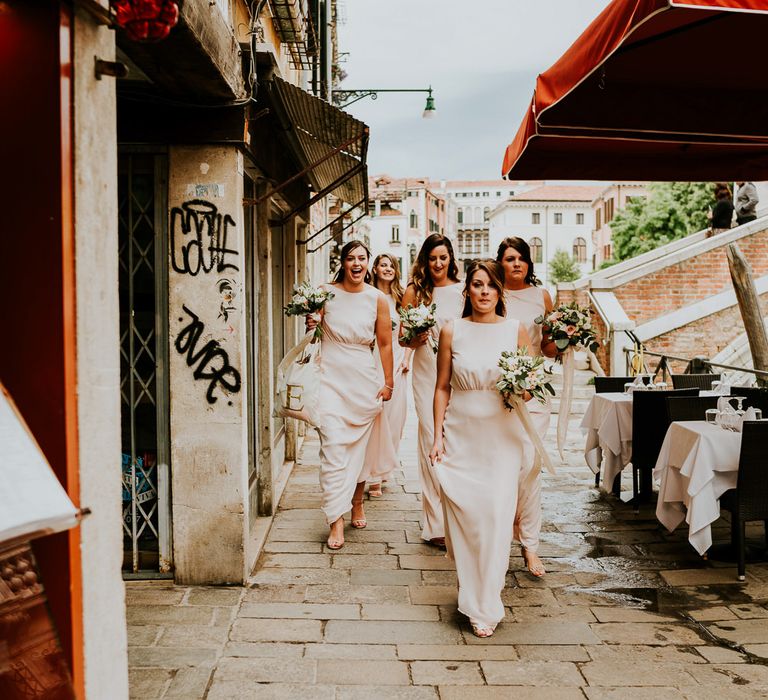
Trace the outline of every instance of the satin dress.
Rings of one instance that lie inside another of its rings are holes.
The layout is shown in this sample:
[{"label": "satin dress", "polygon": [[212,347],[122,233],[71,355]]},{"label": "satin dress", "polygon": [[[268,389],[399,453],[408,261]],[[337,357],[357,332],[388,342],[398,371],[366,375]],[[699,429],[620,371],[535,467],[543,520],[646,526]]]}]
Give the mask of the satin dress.
[{"label": "satin dress", "polygon": [[[392,324],[392,341],[394,380],[392,398],[384,404],[383,410],[393,451],[397,456],[407,415],[407,374],[402,374],[401,367],[406,355],[406,348],[400,346],[398,341],[400,324],[400,319],[393,296],[387,296]],[[377,475],[368,479],[372,483],[378,483],[383,479],[389,479],[391,471],[383,473],[378,464],[382,460],[386,461],[391,459],[391,450],[385,446],[385,454],[381,456],[372,452],[367,457],[368,473]],[[376,360],[380,367],[380,357],[375,353]]]},{"label": "satin dress", "polygon": [[[541,528],[541,475],[531,482],[527,481],[533,462],[522,465],[517,510],[515,522],[515,538],[529,551],[536,552],[539,545],[539,535]],[[542,287],[531,286],[518,290],[505,290],[504,294],[507,318],[513,318],[521,322],[526,329],[531,340],[530,355],[541,355],[542,327],[533,320],[545,313],[544,292]],[[526,403],[534,425],[543,441],[550,425],[551,407],[548,399],[544,405],[535,399]]]},{"label": "satin dress", "polygon": [[338,286],[329,286],[335,296],[325,304],[322,325],[320,405],[322,416],[318,430],[320,437],[320,481],[323,511],[329,525],[349,511],[356,484],[366,479],[366,454],[379,451],[378,468],[391,471],[397,463],[382,410],[383,402],[376,397],[383,384],[382,372],[373,355],[378,300],[382,293],[369,285],[360,293],[348,292]]},{"label": "satin dress", "polygon": [[444,422],[444,457],[434,466],[443,496],[448,556],[455,560],[459,586],[458,607],[476,626],[493,627],[504,617],[505,612],[501,597],[508,568],[521,464],[532,452],[532,446],[515,412],[507,410],[495,385],[499,377],[498,361],[503,350],[516,350],[519,324],[515,319],[497,323],[474,323],[464,318],[453,322],[451,392]]},{"label": "satin dress", "polygon": [[[413,358],[412,381],[415,409],[418,417],[418,452],[420,483],[422,492],[422,517],[423,521],[422,538],[428,540],[445,536],[439,486],[429,456],[434,440],[433,400],[436,377],[436,356],[430,345],[426,344],[415,349]],[[436,343],[440,330],[447,321],[460,318],[463,310],[463,283],[457,283],[433,289],[433,301],[436,305],[436,325],[431,332]]]}]

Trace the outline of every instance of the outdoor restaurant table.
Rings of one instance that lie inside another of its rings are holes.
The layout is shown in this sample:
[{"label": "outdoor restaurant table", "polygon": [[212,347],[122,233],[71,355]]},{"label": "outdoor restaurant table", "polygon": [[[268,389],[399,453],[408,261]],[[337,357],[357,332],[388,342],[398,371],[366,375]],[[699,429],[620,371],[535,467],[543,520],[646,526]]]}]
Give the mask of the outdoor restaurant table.
[{"label": "outdoor restaurant table", "polygon": [[711,526],[720,516],[719,498],[728,490],[736,487],[741,443],[741,433],[731,432],[704,421],[682,421],[672,423],[668,430],[653,473],[655,479],[660,482],[656,513],[657,519],[671,532],[685,520],[689,526],[689,541],[699,554],[704,554],[712,545]]},{"label": "outdoor restaurant table", "polygon": [[615,478],[630,461],[632,448],[632,394],[620,392],[597,393],[592,397],[581,423],[581,428],[587,431],[585,451],[585,461],[594,473],[598,474],[603,463],[603,482],[610,488]]}]

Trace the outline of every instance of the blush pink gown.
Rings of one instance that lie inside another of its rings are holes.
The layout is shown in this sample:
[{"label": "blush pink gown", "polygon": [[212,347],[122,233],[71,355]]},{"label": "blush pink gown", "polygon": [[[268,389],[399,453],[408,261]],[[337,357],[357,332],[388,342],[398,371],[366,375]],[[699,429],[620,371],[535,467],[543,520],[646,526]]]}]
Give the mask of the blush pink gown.
[{"label": "blush pink gown", "polygon": [[504,617],[505,612],[501,597],[509,561],[520,468],[533,449],[515,412],[507,411],[495,386],[499,376],[498,361],[503,350],[516,350],[519,324],[515,319],[497,323],[475,323],[465,319],[455,320],[453,327],[451,393],[444,423],[444,457],[435,468],[443,496],[448,554],[455,560],[459,586],[458,607],[476,626],[493,627]]},{"label": "blush pink gown", "polygon": [[[433,402],[436,377],[436,355],[428,344],[415,349],[413,359],[412,382],[415,408],[418,419],[418,454],[422,504],[422,515],[423,521],[422,538],[428,540],[445,536],[439,484],[429,460],[429,456],[434,440]],[[440,329],[447,321],[460,318],[463,308],[463,283],[457,283],[433,289],[433,301],[436,305],[436,316],[437,326],[432,329],[433,338],[437,341]]]},{"label": "blush pink gown", "polygon": [[368,451],[380,453],[378,463],[381,470],[392,470],[397,463],[382,410],[382,401],[376,397],[383,384],[382,372],[373,355],[378,300],[382,293],[369,285],[360,293],[350,293],[337,286],[328,286],[336,295],[325,304],[322,326],[320,406],[323,415],[318,430],[321,442],[320,457],[320,480],[323,510],[328,524],[332,523],[349,510],[356,484],[366,479],[366,455]]},{"label": "blush pink gown", "polygon": [[[531,482],[526,480],[533,466],[533,461],[522,465],[515,523],[515,537],[528,551],[537,552],[541,525],[541,475]],[[506,317],[519,320],[526,329],[531,340],[530,355],[541,355],[542,326],[534,322],[535,318],[545,313],[544,292],[542,287],[531,286],[520,290],[505,290]],[[550,425],[551,406],[548,400],[544,405],[535,399],[526,403],[535,427],[543,441]]]}]

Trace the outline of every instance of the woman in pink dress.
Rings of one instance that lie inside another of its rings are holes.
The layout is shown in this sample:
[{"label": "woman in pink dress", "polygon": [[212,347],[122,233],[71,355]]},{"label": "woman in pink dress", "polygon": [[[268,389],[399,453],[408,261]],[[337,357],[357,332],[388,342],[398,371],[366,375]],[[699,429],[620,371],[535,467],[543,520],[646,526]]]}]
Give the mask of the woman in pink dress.
[{"label": "woman in pink dress", "polygon": [[[540,286],[540,281],[536,278],[530,248],[523,239],[516,237],[507,237],[500,243],[497,254],[497,260],[504,268],[504,296],[507,318],[517,319],[526,329],[531,342],[529,350],[532,355],[544,355],[551,358],[557,357],[556,344],[549,338],[543,338],[541,325],[535,323],[534,319],[552,310],[553,303],[548,291]],[[541,523],[541,474],[531,482],[528,478],[533,462],[523,465],[520,476],[520,485],[515,523],[515,537],[521,543],[522,553],[529,572],[537,577],[545,574],[545,568],[537,553]],[[548,401],[545,405],[535,400],[528,405],[534,424],[543,441],[549,426],[551,409]]]},{"label": "woman in pink dress", "polygon": [[[407,374],[410,368],[410,362],[413,350],[400,346],[398,342],[400,320],[398,311],[401,307],[403,292],[400,280],[399,262],[392,256],[384,252],[374,259],[372,270],[372,284],[386,296],[392,321],[393,346],[394,388],[392,399],[384,405],[384,411],[394,452],[398,453],[407,414]],[[391,475],[387,473],[374,480],[369,480],[369,498],[378,498],[382,496],[382,486]],[[373,457],[378,461],[378,454]]]},{"label": "woman in pink dress", "polygon": [[[341,250],[341,265],[333,283],[327,286],[335,295],[326,303],[322,313],[320,406],[322,418],[318,430],[320,437],[320,480],[323,510],[330,528],[327,544],[330,549],[340,549],[344,543],[344,514],[351,508],[351,525],[356,528],[366,527],[363,500],[365,482],[364,469],[369,442],[379,441],[382,445],[390,444],[383,419],[382,407],[393,395],[392,327],[389,306],[384,295],[366,282],[370,279],[368,268],[370,253],[360,241],[350,241]],[[391,450],[380,466],[387,469],[395,458]],[[372,351],[375,341],[381,361],[378,367]],[[308,327],[315,325],[308,321]]]},{"label": "woman in pink dress", "polygon": [[437,547],[445,547],[445,535],[439,485],[429,457],[434,437],[433,430],[434,426],[432,409],[436,374],[436,355],[428,343],[429,335],[436,341],[443,323],[461,316],[463,305],[463,286],[458,277],[458,269],[450,240],[441,234],[431,234],[424,242],[413,266],[411,279],[406,289],[402,303],[403,307],[435,304],[437,325],[427,333],[423,333],[405,346],[414,350],[412,380],[415,408],[418,418],[418,452],[423,521],[422,538]]},{"label": "woman in pink dress", "polygon": [[508,567],[521,464],[532,458],[533,447],[515,411],[508,411],[496,386],[500,373],[498,363],[503,351],[513,351],[530,343],[525,327],[518,321],[505,318],[502,271],[495,261],[473,261],[467,270],[466,303],[462,318],[446,323],[440,334],[434,402],[434,442],[430,455],[442,491],[448,554],[455,561],[459,587],[458,607],[469,619],[474,633],[480,637],[489,637],[506,612],[501,598]]}]

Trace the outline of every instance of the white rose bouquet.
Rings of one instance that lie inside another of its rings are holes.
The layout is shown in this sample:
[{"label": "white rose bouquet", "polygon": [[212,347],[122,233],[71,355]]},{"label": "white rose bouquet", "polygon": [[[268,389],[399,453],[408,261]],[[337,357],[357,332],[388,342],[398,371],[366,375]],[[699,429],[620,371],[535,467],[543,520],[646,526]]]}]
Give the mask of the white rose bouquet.
[{"label": "white rose bouquet", "polygon": [[575,367],[573,351],[579,348],[586,350],[595,368],[601,367],[593,355],[599,346],[591,321],[591,308],[578,305],[576,301],[559,305],[547,314],[533,320],[542,325],[543,333],[550,336],[561,354],[560,358],[563,364],[563,390],[558,413],[557,442],[560,455],[564,461],[564,446],[570,415]]},{"label": "white rose bouquet", "polygon": [[566,304],[562,304],[555,308],[550,313],[536,318],[535,323],[541,324],[545,333],[553,339],[559,351],[563,352],[573,346],[578,346],[595,352],[599,346],[591,321],[591,308],[580,306],[576,301]]},{"label": "white rose bouquet", "polygon": [[[436,304],[426,305],[422,303],[417,306],[408,305],[407,307],[399,309],[399,314],[402,328],[403,328],[403,338],[406,343],[410,343],[413,339],[421,333],[428,331],[436,325],[436,318],[435,316]],[[437,344],[431,333],[428,343],[435,354],[437,351]]]},{"label": "white rose bouquet", "polygon": [[523,397],[526,392],[544,404],[547,392],[554,396],[555,392],[550,382],[552,370],[546,366],[544,358],[539,356],[529,356],[527,347],[522,347],[514,351],[503,351],[498,363],[501,373],[496,385],[506,408],[515,411],[535,448],[536,458],[529,479],[533,480],[539,472],[543,464],[550,473],[554,473],[550,458],[532,421]]},{"label": "white rose bouquet", "polygon": [[314,287],[306,281],[294,286],[291,300],[284,308],[284,312],[286,316],[313,316],[318,322],[314,332],[314,338],[316,339],[320,337],[323,332],[319,323],[320,318],[319,313],[322,309],[328,300],[334,298],[334,293],[320,287]]},{"label": "white rose bouquet", "polygon": [[546,366],[544,357],[529,355],[526,346],[514,351],[504,351],[499,361],[498,365],[501,370],[501,375],[496,385],[497,390],[501,393],[505,406],[511,410],[516,407],[511,397],[516,396],[521,397],[526,391],[530,393],[532,397],[542,403],[546,402],[546,393],[556,395],[550,380],[552,369]]}]

